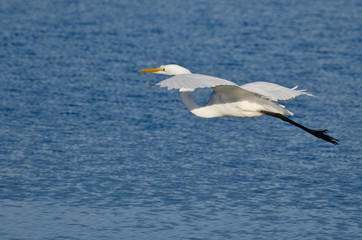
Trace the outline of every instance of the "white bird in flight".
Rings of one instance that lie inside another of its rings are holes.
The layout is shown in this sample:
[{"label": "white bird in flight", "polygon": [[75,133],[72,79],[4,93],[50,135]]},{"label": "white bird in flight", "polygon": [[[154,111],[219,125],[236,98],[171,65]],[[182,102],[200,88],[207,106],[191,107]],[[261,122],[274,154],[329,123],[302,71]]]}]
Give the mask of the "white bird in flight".
[{"label": "white bird in flight", "polygon": [[[327,130],[312,130],[289,119],[284,115],[294,115],[283,106],[277,103],[278,100],[288,100],[301,95],[314,96],[304,90],[297,90],[297,86],[293,88],[287,88],[274,83],[264,82],[256,82],[245,84],[240,86],[230,81],[216,77],[199,74],[193,74],[187,69],[178,65],[172,64],[168,65],[163,65],[157,68],[139,70],[139,72],[148,72],[173,76],[156,84],[148,83],[149,87],[157,85],[161,87],[167,87],[168,90],[175,89],[179,89],[179,94],[183,103],[189,111],[197,116],[204,118],[209,118],[226,116],[241,117],[258,117],[264,115],[269,115],[275,117],[292,124],[317,137],[334,144],[338,144],[338,140],[326,134]],[[213,91],[207,104],[203,106],[199,106],[194,100],[192,94],[196,88],[212,88]]]}]

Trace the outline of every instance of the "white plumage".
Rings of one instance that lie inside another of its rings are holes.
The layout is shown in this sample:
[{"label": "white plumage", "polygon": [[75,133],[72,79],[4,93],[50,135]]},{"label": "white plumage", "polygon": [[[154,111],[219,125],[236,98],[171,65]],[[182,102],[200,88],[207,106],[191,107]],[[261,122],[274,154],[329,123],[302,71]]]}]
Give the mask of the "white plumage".
[{"label": "white plumage", "polygon": [[[172,64],[170,65],[163,65],[157,68],[140,70],[140,72],[150,72],[158,74],[171,75],[175,75],[156,84],[149,83],[150,87],[156,85],[161,87],[165,87],[169,90],[174,89],[178,89],[182,102],[190,112],[200,117],[209,118],[226,116],[243,117],[258,117],[266,114],[288,122],[300,128],[321,139],[337,144],[338,140],[331,137],[325,134],[326,130],[318,131],[307,128],[291,120],[283,115],[294,115],[283,106],[277,103],[278,100],[288,100],[301,95],[314,96],[314,95],[306,92],[306,90],[297,90],[297,86],[293,88],[288,88],[277,84],[266,82],[256,82],[245,84],[240,86],[230,81],[221,78],[199,74],[193,74],[187,69],[177,65]],[[192,94],[196,88],[212,88],[213,92],[207,104],[203,106],[199,106],[194,100]]]},{"label": "white plumage", "polygon": [[315,95],[305,92],[307,90],[297,90],[298,85],[292,88],[287,88],[277,84],[266,82],[252,82],[254,83],[250,83],[242,85],[240,87],[249,91],[257,93],[273,101],[284,100],[288,100],[296,97],[302,95],[313,96]]},{"label": "white plumage", "polygon": [[196,89],[197,88],[210,88],[222,85],[225,85],[238,86],[238,85],[230,81],[223,79],[215,77],[199,74],[181,74],[164,80],[156,84],[157,85],[161,87],[167,87],[168,90],[186,88],[192,90]]}]

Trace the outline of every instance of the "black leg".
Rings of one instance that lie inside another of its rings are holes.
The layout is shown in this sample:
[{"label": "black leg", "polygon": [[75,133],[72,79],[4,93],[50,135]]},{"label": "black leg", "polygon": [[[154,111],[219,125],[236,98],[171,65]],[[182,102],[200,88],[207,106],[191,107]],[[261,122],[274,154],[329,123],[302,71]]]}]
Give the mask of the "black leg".
[{"label": "black leg", "polygon": [[306,127],[302,125],[297,123],[281,114],[270,112],[264,111],[260,111],[263,113],[271,116],[276,117],[282,120],[292,124],[315,136],[324,140],[328,142],[330,142],[336,145],[337,145],[339,140],[332,137],[326,134],[327,130],[313,130]]}]

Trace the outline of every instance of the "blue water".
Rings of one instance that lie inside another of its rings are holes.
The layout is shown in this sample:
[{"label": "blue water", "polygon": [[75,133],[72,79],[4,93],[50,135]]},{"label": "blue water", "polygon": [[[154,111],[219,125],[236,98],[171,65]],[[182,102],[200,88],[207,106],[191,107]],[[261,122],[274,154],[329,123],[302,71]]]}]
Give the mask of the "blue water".
[{"label": "blue water", "polygon": [[[117,239],[362,239],[362,128],[361,109],[362,45],[362,1],[215,1],[168,1],[164,0],[124,1],[35,1],[0,0],[0,239],[82,239],[86,240]],[[252,119],[224,117],[205,120],[192,115],[182,104],[176,91],[147,87],[146,81],[156,82],[166,78],[161,75],[137,73],[138,69],[154,67],[175,62],[197,73],[222,77],[240,84],[256,81],[268,81],[290,87],[298,85],[319,97],[314,98],[305,96],[284,103],[295,115],[292,119],[313,129],[329,128],[330,135],[341,140],[338,146],[325,142],[291,125],[268,116]]]}]

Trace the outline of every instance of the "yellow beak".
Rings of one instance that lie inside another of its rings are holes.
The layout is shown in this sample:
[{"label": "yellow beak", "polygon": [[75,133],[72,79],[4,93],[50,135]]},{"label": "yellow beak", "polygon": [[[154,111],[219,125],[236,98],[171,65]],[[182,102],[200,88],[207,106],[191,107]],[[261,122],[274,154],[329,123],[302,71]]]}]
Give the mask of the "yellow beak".
[{"label": "yellow beak", "polygon": [[138,71],[141,72],[150,72],[152,73],[156,72],[161,71],[164,69],[162,68],[153,68],[149,69],[143,69]]}]

